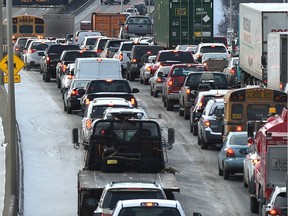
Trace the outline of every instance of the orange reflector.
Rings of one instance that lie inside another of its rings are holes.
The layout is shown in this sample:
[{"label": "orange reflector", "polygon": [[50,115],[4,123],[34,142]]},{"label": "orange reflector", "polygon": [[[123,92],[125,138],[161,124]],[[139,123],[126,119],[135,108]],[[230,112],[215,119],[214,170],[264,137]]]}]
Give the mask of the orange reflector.
[{"label": "orange reflector", "polygon": [[191,90],[188,88],[187,87],[186,92],[187,95],[190,94]]},{"label": "orange reflector", "polygon": [[137,104],[136,103],[135,98],[131,98],[131,100],[130,100],[133,107]]},{"label": "orange reflector", "polygon": [[206,127],[210,127],[210,122],[211,121],[207,120],[205,121],[204,122],[204,126]]},{"label": "orange reflector", "polygon": [[168,86],[172,86],[173,85],[173,81],[171,79],[168,83]]},{"label": "orange reflector", "polygon": [[87,97],[85,100],[85,104],[88,105],[89,105],[90,101]]},{"label": "orange reflector", "polygon": [[92,127],[92,120],[91,119],[87,119],[86,122],[86,128],[89,129]]}]

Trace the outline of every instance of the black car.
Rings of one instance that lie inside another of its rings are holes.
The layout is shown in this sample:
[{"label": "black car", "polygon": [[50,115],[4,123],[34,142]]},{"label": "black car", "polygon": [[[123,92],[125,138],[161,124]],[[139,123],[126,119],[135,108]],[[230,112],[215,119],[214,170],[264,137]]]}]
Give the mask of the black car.
[{"label": "black car", "polygon": [[77,110],[81,109],[80,102],[80,100],[83,95],[83,91],[82,90],[82,94],[80,89],[84,89],[87,85],[90,80],[84,79],[73,79],[68,88],[67,91],[65,91],[63,99],[64,105],[64,111],[67,111],[68,115],[72,113],[72,110]]},{"label": "black car", "polygon": [[221,90],[216,89],[212,90],[199,92],[194,102],[190,109],[190,132],[194,133],[192,134],[196,136],[197,136],[198,130],[198,122],[200,118],[202,115],[203,111],[205,108],[207,103],[210,99],[217,98],[221,98],[230,90]]},{"label": "black car", "polygon": [[140,15],[146,15],[147,13],[147,7],[146,7],[144,2],[139,2],[134,5],[134,6],[138,11]]},{"label": "black car", "polygon": [[56,78],[56,67],[60,59],[60,57],[61,53],[65,50],[80,50],[79,46],[70,44],[69,45],[57,44],[52,44],[45,50],[44,54],[43,69],[43,80],[46,82],[50,82],[51,78]]},{"label": "black car", "polygon": [[57,63],[56,70],[56,83],[58,88],[62,87],[61,86],[61,77],[65,74],[66,70],[68,64],[73,63],[75,62],[76,58],[81,58],[94,57],[98,57],[96,52],[88,50],[82,51],[84,50],[64,50],[61,54],[59,62]]},{"label": "black car", "polygon": [[92,80],[87,86],[85,90],[85,93],[83,89],[80,91],[84,93],[82,98],[81,99],[80,103],[81,105],[82,113],[84,113],[86,109],[90,102],[91,101],[95,98],[104,97],[119,97],[124,98],[129,101],[131,101],[131,103],[133,107],[137,107],[137,101],[133,94],[134,93],[138,93],[140,89],[134,88],[132,89],[128,81],[123,79],[119,80],[102,80],[98,79],[100,80]]},{"label": "black car", "polygon": [[209,146],[207,145],[216,144],[222,144],[223,142],[222,136],[224,127],[223,123],[224,109],[224,99],[222,98],[213,98],[208,101],[206,106],[201,117],[199,118],[198,125],[198,144],[202,146],[200,148],[205,149]]}]

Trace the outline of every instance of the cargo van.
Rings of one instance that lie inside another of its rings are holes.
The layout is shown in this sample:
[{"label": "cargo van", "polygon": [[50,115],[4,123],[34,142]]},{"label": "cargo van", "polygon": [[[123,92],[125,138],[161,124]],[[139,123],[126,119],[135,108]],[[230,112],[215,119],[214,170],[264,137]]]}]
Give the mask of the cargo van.
[{"label": "cargo van", "polygon": [[94,58],[90,57],[92,58],[76,58],[75,63],[74,74],[75,78],[96,79],[122,79],[121,67],[121,63],[120,60],[116,59],[108,58]]}]

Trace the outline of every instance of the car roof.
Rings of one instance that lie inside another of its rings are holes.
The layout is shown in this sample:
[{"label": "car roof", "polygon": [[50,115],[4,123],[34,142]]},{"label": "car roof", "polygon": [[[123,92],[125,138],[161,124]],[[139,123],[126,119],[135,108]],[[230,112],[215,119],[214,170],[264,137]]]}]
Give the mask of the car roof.
[{"label": "car roof", "polygon": [[206,91],[202,91],[198,93],[199,97],[203,96],[214,95],[218,94],[220,95],[224,95],[230,90],[216,89],[211,89],[213,90]]},{"label": "car roof", "polygon": [[105,188],[114,189],[122,189],[129,188],[148,189],[157,189],[161,188],[156,182],[152,182],[138,181],[127,181],[123,182],[110,182],[107,184],[106,184]]},{"label": "car roof", "polygon": [[158,203],[158,206],[167,207],[174,207],[180,206],[180,204],[178,200],[174,200],[156,199],[136,199],[132,200],[124,200],[118,201],[122,203],[122,207],[126,208],[127,207],[135,207],[139,206],[140,207],[142,203],[147,203],[149,202]]},{"label": "car roof", "polygon": [[120,105],[126,105],[130,103],[129,101],[123,98],[111,97],[105,97],[101,98],[95,98],[91,104],[92,106],[99,105],[115,104]]}]

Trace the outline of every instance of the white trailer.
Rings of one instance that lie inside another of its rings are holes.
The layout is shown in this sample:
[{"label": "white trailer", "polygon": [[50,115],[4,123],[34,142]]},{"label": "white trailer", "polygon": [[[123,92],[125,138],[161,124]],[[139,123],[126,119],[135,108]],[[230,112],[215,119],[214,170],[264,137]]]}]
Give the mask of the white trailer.
[{"label": "white trailer", "polygon": [[267,80],[267,46],[268,34],[271,32],[285,32],[288,28],[288,3],[241,3],[239,9],[239,39],[240,37],[239,46],[240,46],[239,63],[240,71],[238,75],[238,81],[240,81],[242,87],[248,84],[258,84],[262,83],[266,84]]},{"label": "white trailer", "polygon": [[74,15],[68,14],[46,14],[42,16],[44,18],[46,25],[46,29],[45,33],[46,37],[62,37],[67,38],[65,37],[69,34],[73,34],[74,32],[74,25],[75,27],[74,20]]},{"label": "white trailer", "polygon": [[267,77],[268,81],[267,86],[270,88],[274,88],[278,90],[283,90],[287,83],[288,69],[288,54],[287,56],[288,48],[288,32],[274,32],[268,34],[268,54]]}]

